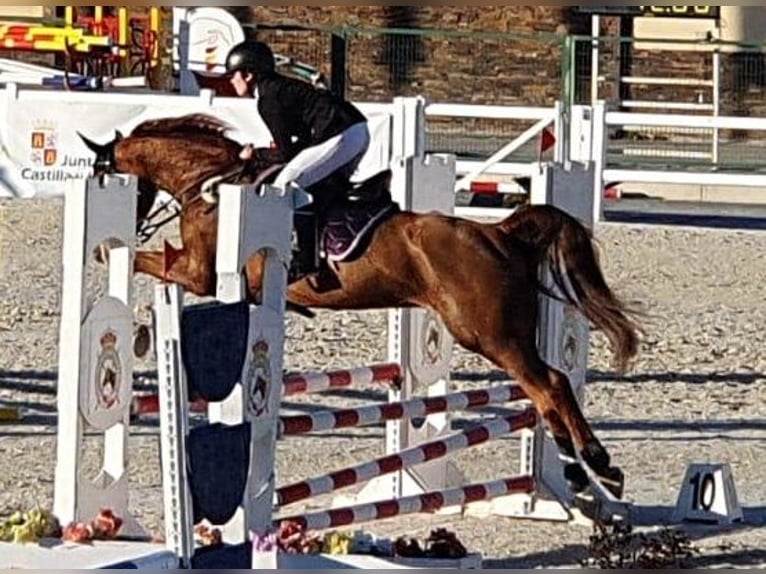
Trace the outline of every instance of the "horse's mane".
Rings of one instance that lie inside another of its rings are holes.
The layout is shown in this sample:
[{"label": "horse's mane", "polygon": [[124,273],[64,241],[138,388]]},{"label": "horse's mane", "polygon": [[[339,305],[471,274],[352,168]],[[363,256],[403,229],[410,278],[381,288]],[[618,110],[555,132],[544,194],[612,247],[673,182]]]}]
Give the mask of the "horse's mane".
[{"label": "horse's mane", "polygon": [[170,137],[207,136],[215,136],[223,138],[228,130],[232,129],[230,125],[215,117],[200,112],[179,117],[148,120],[138,125],[131,133],[131,137],[155,137],[159,136]]}]

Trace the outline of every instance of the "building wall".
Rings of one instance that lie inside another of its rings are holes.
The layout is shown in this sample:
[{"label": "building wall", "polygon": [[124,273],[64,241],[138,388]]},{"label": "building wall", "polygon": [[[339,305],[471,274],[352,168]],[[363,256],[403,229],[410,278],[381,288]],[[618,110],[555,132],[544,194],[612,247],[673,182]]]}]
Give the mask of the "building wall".
[{"label": "building wall", "polygon": [[[269,7],[259,6],[249,14],[256,25],[297,24],[366,28],[399,28],[449,31],[466,33],[464,37],[441,35],[406,36],[371,34],[350,35],[348,42],[348,93],[351,98],[379,101],[390,100],[393,96],[426,93],[433,101],[457,101],[471,103],[543,105],[552,103],[560,95],[563,38],[569,33],[587,33],[589,21],[569,7],[523,6],[455,7],[367,6],[326,8],[302,6]],[[276,50],[290,53],[329,71],[329,37],[302,33],[277,33],[260,30],[258,37],[273,44]],[[520,37],[471,37],[470,32],[510,33]]]},{"label": "building wall", "polygon": [[[394,96],[424,93],[433,101],[522,105],[549,105],[562,95],[563,39],[568,34],[591,35],[590,17],[578,14],[573,7],[529,6],[435,7],[394,6],[320,7],[295,6],[237,8],[239,18],[251,18],[255,25],[287,24],[371,28],[415,28],[464,32],[507,33],[515,36],[493,39],[434,37],[388,37],[364,35],[349,39],[348,76],[348,96],[357,99],[384,101]],[[766,114],[766,66],[762,53],[738,54],[722,56],[722,114]],[[639,50],[634,53],[629,73],[635,76],[658,76],[713,79],[711,54],[674,51]],[[261,30],[259,37],[274,44],[277,49],[297,56],[329,73],[329,38],[303,33],[277,33]],[[622,95],[632,98],[665,101],[712,101],[710,88],[654,86],[633,86]],[[619,102],[620,90],[617,80],[620,68],[617,43],[603,45],[600,66],[607,77],[601,86],[598,96],[613,102]],[[590,95],[590,48],[584,44],[576,54],[578,99],[586,102]],[[615,39],[620,35],[619,19],[603,17],[602,34]]]}]

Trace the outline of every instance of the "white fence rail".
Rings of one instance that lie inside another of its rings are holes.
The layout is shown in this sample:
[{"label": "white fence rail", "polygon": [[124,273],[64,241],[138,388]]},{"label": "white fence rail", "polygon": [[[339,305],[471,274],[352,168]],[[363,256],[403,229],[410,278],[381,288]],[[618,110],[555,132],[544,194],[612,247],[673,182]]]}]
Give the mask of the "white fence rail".
[{"label": "white fence rail", "polygon": [[[766,132],[766,118],[723,117],[719,116],[607,112],[604,103],[568,108],[559,103],[549,107],[486,106],[425,102],[426,128],[417,132],[422,140],[441,133],[451,147],[451,138],[463,138],[468,145],[475,145],[476,134],[454,133],[449,126],[452,120],[511,122],[521,133],[510,136],[493,136],[493,144],[486,146],[486,134],[478,134],[484,149],[479,159],[458,155],[457,167],[459,179],[455,190],[471,190],[471,184],[478,180],[498,182],[496,193],[519,192],[508,179],[530,177],[539,170],[538,157],[530,161],[528,144],[548,129],[555,135],[554,161],[595,162],[596,218],[600,219],[604,183],[677,184],[766,188],[766,174],[758,171],[764,167],[756,160],[750,169],[723,171],[724,163],[709,163],[706,169],[671,169],[645,162],[627,149],[621,152],[639,167],[625,170],[618,162],[608,163],[619,150],[612,145],[609,136],[612,131],[658,128],[707,131],[718,134],[727,131]],[[252,111],[252,102],[228,98],[216,98],[207,92],[195,97],[117,93],[100,94],[20,89],[11,84],[0,92],[0,141],[5,152],[0,159],[0,196],[23,197],[58,194],[64,181],[87,177],[90,170],[91,156],[77,136],[78,130],[99,141],[109,141],[117,128],[126,133],[142,119],[193,112],[213,113],[240,128],[231,135],[243,141],[267,144],[270,133]],[[371,173],[385,164],[391,153],[389,127],[385,121],[392,103],[364,103],[359,105],[373,125],[375,143],[362,164]],[[498,208],[456,208],[459,215],[496,217],[508,213]],[[753,155],[756,145],[736,142]],[[407,145],[424,145],[420,142],[401,142]],[[517,152],[525,147],[524,157]]]},{"label": "white fence rail", "polygon": [[[717,134],[725,130],[759,132],[766,134],[766,118],[725,117],[721,116],[660,114],[625,112],[607,112],[603,101],[593,106],[575,106],[567,112],[558,104],[551,108],[505,108],[494,106],[465,106],[446,104],[430,104],[426,110],[427,117],[444,116],[458,118],[507,119],[523,119],[537,122],[534,126],[483,161],[458,161],[459,174],[466,176],[457,183],[456,190],[467,189],[466,184],[479,176],[525,177],[539,169],[537,162],[509,162],[509,156],[548,125],[554,125],[557,142],[555,156],[560,161],[595,162],[595,187],[597,196],[595,200],[596,220],[601,220],[604,187],[617,183],[673,184],[682,185],[766,188],[766,173],[760,173],[755,170],[717,171],[711,162],[709,169],[670,169],[648,164],[639,168],[627,169],[609,166],[608,156],[615,151],[610,148],[609,133],[618,129],[627,131],[633,128],[655,128],[707,130]],[[510,210],[495,208],[457,208],[456,213],[466,216],[491,217],[504,217]],[[636,162],[636,156],[629,150],[621,150]],[[766,152],[764,160],[762,168],[766,168]]]},{"label": "white fence rail", "polygon": [[[458,160],[457,167],[458,174],[464,176],[456,183],[456,191],[468,190],[472,182],[482,175],[507,176],[532,176],[532,167],[529,162],[512,162],[504,161],[515,152],[541,134],[544,129],[552,125],[556,134],[562,133],[562,123],[563,117],[561,105],[557,103],[553,108],[470,105],[437,103],[426,106],[426,118],[439,118],[503,120],[511,120],[536,122],[532,126],[484,161],[476,161]],[[556,159],[563,158],[564,138],[557,137]]]},{"label": "white fence rail", "polygon": [[[605,142],[601,160],[603,164],[602,173],[604,182],[627,182],[638,183],[745,187],[766,189],[766,175],[752,171],[724,172],[709,170],[669,170],[650,167],[635,169],[609,168],[606,158],[607,145]],[[607,112],[603,120],[603,125],[594,129],[604,132],[597,137],[606,139],[609,129],[641,126],[650,127],[704,129],[712,130],[717,133],[723,130],[761,132],[766,133],[766,118],[753,118],[695,115],[652,114],[640,113]],[[762,168],[766,168],[766,152]]]}]

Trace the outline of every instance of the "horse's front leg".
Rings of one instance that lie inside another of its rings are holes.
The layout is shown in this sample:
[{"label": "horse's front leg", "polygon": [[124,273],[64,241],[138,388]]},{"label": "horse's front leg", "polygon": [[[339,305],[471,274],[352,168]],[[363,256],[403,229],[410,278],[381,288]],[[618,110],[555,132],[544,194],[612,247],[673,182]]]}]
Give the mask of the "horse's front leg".
[{"label": "horse's front leg", "polygon": [[248,261],[245,268],[245,273],[247,285],[248,296],[251,303],[258,303],[261,299],[261,292],[263,285],[265,256],[261,253],[255,253]]},{"label": "horse's front leg", "polygon": [[192,250],[185,248],[177,250],[171,248],[165,251],[136,251],[134,263],[134,272],[146,274],[162,281],[179,285],[187,292],[202,297],[215,295],[215,266],[214,261],[201,261],[201,257]]}]

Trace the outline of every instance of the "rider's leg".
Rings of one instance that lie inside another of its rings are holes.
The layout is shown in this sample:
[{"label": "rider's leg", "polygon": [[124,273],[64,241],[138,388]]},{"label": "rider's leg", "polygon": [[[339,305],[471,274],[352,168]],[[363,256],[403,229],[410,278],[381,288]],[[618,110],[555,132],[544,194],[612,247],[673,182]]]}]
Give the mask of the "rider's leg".
[{"label": "rider's leg", "polygon": [[291,184],[305,190],[351,164],[358,161],[369,147],[370,139],[369,129],[366,123],[361,123],[353,126],[342,133],[320,144],[306,149],[300,153],[287,164],[275,181],[275,186],[286,186]]}]

